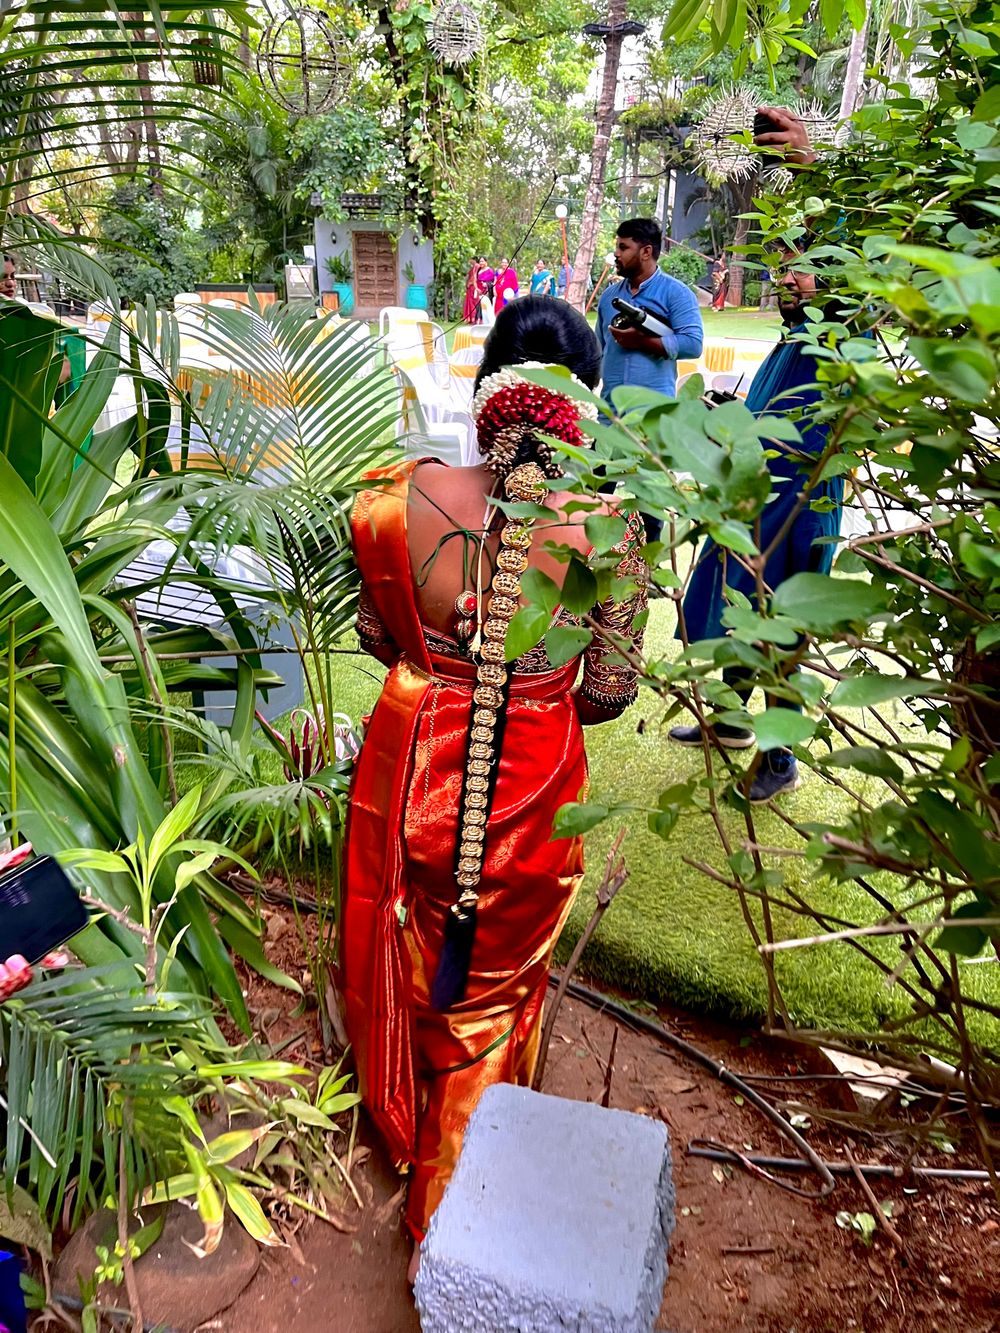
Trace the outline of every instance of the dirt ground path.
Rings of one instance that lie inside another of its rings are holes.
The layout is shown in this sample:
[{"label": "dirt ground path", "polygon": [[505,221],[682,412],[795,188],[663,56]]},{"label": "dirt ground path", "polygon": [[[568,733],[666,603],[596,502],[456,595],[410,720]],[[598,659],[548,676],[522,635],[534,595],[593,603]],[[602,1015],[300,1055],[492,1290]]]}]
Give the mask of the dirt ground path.
[{"label": "dirt ground path", "polygon": [[[611,1105],[663,1118],[671,1134],[679,1216],[670,1249],[670,1271],[658,1327],[671,1333],[853,1333],[1000,1333],[1000,1305],[996,1277],[1000,1267],[1000,1223],[987,1185],[924,1183],[915,1191],[895,1183],[874,1185],[879,1201],[889,1200],[901,1250],[880,1232],[870,1248],[835,1223],[837,1212],[870,1210],[856,1182],[841,1179],[833,1196],[819,1202],[794,1195],[760,1178],[686,1154],[689,1140],[711,1138],[747,1151],[792,1155],[759,1114],[714,1078],[647,1036],[635,1033],[578,1000],[563,1005],[550,1054],[544,1090],[576,1099],[601,1100],[614,1026],[620,1027],[611,1088]],[[414,1333],[420,1328],[404,1278],[409,1248],[401,1233],[399,1183],[369,1134],[372,1153],[357,1174],[371,1204],[353,1234],[343,1234],[316,1220],[301,1228],[288,1250],[265,1252],[258,1275],[236,1304],[210,1324],[225,1333]],[[773,1077],[809,1073],[782,1044],[678,1012],[660,1015],[669,1027],[736,1071]],[[813,1123],[806,1133],[821,1155],[841,1156],[842,1136]],[[893,1160],[888,1146],[854,1135],[852,1151],[859,1160]],[[926,1164],[956,1165],[957,1157],[940,1155],[921,1158]],[[815,1176],[790,1177],[802,1189],[815,1190]]]}]

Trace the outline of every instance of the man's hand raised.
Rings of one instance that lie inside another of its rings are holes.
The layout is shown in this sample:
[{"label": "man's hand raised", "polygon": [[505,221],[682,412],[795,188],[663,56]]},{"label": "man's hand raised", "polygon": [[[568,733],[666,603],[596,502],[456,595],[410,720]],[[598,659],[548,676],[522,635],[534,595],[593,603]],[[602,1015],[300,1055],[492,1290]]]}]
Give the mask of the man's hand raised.
[{"label": "man's hand raised", "polygon": [[813,150],[807,129],[801,119],[793,112],[787,108],[762,105],[756,108],[758,114],[767,117],[775,128],[754,136],[754,143],[759,146],[779,151],[786,162],[809,165],[816,161],[816,154]]}]

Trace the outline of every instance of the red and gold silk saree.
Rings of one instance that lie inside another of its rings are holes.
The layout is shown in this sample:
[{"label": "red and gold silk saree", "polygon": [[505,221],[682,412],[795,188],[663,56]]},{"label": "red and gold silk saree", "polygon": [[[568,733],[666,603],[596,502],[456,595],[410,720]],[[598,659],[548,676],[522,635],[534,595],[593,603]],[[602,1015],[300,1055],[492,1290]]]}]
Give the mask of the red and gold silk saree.
[{"label": "red and gold silk saree", "polygon": [[[419,1238],[439,1201],[457,1157],[465,1126],[485,1086],[498,1081],[529,1082],[533,1069],[550,958],[580,882],[583,866],[581,838],[550,840],[554,813],[584,790],[587,776],[582,730],[571,692],[580,667],[579,658],[558,669],[514,670],[496,788],[488,822],[474,948],[465,999],[445,1013],[430,1007],[429,993],[455,893],[455,848],[476,667],[426,633],[419,620],[407,543],[407,495],[414,462],[373,475],[390,478],[386,487],[361,493],[352,518],[355,552],[366,592],[358,622],[363,644],[394,658],[359,754],[350,800],[346,842],[341,949],[342,990],[365,1103],[396,1161],[412,1168],[406,1221]],[[612,684],[607,666],[594,677],[607,697]],[[621,684],[634,693],[634,678]]]}]

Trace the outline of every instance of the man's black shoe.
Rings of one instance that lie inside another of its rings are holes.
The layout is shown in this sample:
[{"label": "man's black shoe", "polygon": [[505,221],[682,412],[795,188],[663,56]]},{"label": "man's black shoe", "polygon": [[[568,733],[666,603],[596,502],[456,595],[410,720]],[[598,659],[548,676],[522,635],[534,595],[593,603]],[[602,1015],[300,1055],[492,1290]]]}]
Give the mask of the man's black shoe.
[{"label": "man's black shoe", "polygon": [[[755,735],[753,730],[717,721],[708,728],[710,736],[714,736],[723,748],[739,749],[751,748],[755,743]],[[679,744],[690,746],[702,746],[702,728],[697,725],[674,726],[668,733],[669,739]]]},{"label": "man's black shoe", "polygon": [[759,765],[747,794],[748,801],[752,804],[761,804],[768,803],[781,794],[792,791],[800,786],[802,780],[794,756],[787,750],[766,751],[761,757]]}]

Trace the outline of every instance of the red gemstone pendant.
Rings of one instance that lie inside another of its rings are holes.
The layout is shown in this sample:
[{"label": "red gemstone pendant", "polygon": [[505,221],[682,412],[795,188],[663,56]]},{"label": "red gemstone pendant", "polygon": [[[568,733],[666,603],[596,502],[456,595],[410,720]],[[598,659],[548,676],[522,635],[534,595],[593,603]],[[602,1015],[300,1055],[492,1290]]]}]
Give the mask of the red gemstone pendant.
[{"label": "red gemstone pendant", "polygon": [[468,618],[473,616],[477,609],[477,600],[476,596],[473,592],[466,590],[461,593],[456,599],[455,604],[455,609],[460,618]]}]

